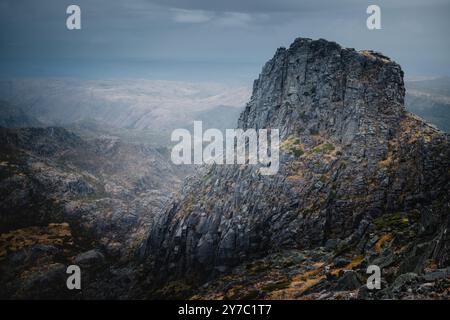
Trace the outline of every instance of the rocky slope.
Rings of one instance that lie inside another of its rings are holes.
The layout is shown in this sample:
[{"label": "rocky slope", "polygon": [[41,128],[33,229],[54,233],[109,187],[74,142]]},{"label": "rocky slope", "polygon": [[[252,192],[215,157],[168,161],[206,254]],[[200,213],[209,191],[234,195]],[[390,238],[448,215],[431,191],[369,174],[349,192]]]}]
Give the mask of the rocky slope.
[{"label": "rocky slope", "polygon": [[[272,176],[260,176],[256,166],[213,166],[205,169],[204,174],[186,184],[180,197],[159,215],[140,251],[147,266],[150,297],[188,297],[198,292],[197,298],[249,297],[268,298],[383,298],[387,297],[406,298],[421,294],[425,297],[449,297],[450,242],[449,236],[450,138],[405,110],[403,73],[399,65],[379,53],[342,48],[334,42],[298,38],[288,49],[280,48],[267,64],[254,84],[252,97],[240,117],[238,128],[278,128],[282,139],[279,173]],[[364,289],[365,269],[370,263],[382,267],[383,289],[371,293]]]},{"label": "rocky slope", "polygon": [[[116,298],[126,295],[135,270],[129,266],[134,257],[134,249],[146,236],[154,214],[161,209],[179,184],[184,173],[168,162],[168,150],[163,148],[151,148],[144,145],[126,143],[115,138],[101,138],[85,140],[62,128],[49,127],[43,128],[0,129],[0,283],[0,298]],[[71,292],[65,287],[66,269],[69,264],[81,265],[83,272],[82,282],[83,292]]]}]

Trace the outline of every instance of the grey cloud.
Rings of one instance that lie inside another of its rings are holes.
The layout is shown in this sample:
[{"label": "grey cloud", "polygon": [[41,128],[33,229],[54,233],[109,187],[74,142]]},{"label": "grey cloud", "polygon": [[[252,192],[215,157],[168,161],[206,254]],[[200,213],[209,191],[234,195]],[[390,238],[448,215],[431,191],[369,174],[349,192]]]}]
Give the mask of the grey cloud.
[{"label": "grey cloud", "polygon": [[193,10],[203,10],[223,12],[243,12],[252,13],[256,12],[271,13],[281,12],[304,11],[313,11],[325,9],[331,9],[341,5],[356,4],[357,0],[326,1],[308,0],[304,1],[294,0],[231,0],[224,1],[218,0],[152,0],[151,2],[162,6],[175,7]]},{"label": "grey cloud", "polygon": [[228,27],[243,27],[269,20],[269,15],[258,13],[230,12],[222,12],[199,10],[192,10],[175,8],[171,8],[172,16],[173,20],[178,23],[210,23],[217,26]]},{"label": "grey cloud", "polygon": [[225,12],[243,12],[252,13],[256,12],[263,13],[301,12],[308,13],[314,12],[339,11],[345,8],[358,7],[362,4],[366,6],[370,4],[377,4],[387,8],[423,7],[423,6],[448,4],[448,0],[430,0],[426,1],[420,0],[398,1],[384,0],[373,1],[359,0],[264,0],[263,0],[148,0],[149,3],[157,4],[161,6],[181,8],[191,10],[201,10]]},{"label": "grey cloud", "polygon": [[173,19],[175,22],[184,23],[201,23],[209,21],[214,18],[214,13],[209,11],[199,10],[192,10],[173,8],[171,10],[173,14]]},{"label": "grey cloud", "polygon": [[[447,32],[450,28],[450,2],[446,0],[421,1],[417,0],[377,0],[382,10],[382,30],[368,31],[365,25],[367,5],[373,1],[363,0],[320,1],[305,0],[146,0],[112,1],[108,0],[0,0],[0,76],[23,74],[79,74],[71,71],[85,70],[86,75],[99,77],[112,73],[120,75],[158,77],[165,74],[169,77],[175,74],[185,77],[203,77],[205,81],[212,78],[231,77],[251,79],[256,77],[261,65],[270,58],[277,47],[287,46],[297,37],[326,38],[357,49],[372,49],[384,52],[402,65],[408,75],[420,74],[427,75],[450,74],[450,45]],[[65,27],[66,7],[74,2],[82,8],[82,31],[68,32]]]}]

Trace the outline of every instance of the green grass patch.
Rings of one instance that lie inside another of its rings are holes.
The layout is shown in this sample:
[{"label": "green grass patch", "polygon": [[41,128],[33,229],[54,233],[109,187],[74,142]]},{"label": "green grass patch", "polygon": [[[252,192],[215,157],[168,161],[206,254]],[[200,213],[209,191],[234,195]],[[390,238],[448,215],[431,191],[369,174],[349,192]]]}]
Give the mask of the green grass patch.
[{"label": "green grass patch", "polygon": [[302,156],[304,153],[304,151],[301,145],[300,139],[298,138],[291,137],[284,141],[281,146],[281,149],[298,157]]},{"label": "green grass patch", "polygon": [[255,290],[252,290],[244,294],[241,298],[241,299],[246,300],[254,300],[258,298],[260,294],[259,291]]},{"label": "green grass patch", "polygon": [[386,214],[374,220],[373,222],[376,228],[381,230],[386,229],[402,229],[407,227],[411,224],[416,222],[416,218],[414,215],[410,215],[400,212],[396,212],[398,213]]},{"label": "green grass patch", "polygon": [[269,292],[285,289],[289,287],[290,283],[289,281],[280,281],[278,282],[272,283],[266,284],[266,285],[262,287],[262,290]]},{"label": "green grass patch", "polygon": [[322,144],[313,148],[312,151],[314,153],[323,153],[327,154],[330,153],[335,150],[335,146],[331,143],[325,143],[323,144]]}]

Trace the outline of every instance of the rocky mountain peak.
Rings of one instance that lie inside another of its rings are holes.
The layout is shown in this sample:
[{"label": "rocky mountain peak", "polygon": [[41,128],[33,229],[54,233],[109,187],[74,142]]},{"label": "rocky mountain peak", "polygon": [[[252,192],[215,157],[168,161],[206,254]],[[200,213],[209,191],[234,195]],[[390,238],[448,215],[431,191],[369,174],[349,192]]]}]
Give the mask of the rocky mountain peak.
[{"label": "rocky mountain peak", "polygon": [[372,51],[358,51],[341,47],[337,43],[324,40],[314,40],[303,38],[297,38],[288,49],[279,48],[272,59],[265,64],[259,77],[254,83],[252,96],[239,120],[239,128],[278,128],[285,139],[288,135],[322,131],[340,142],[349,142],[359,134],[369,130],[380,130],[383,135],[388,135],[387,127],[396,124],[405,113],[403,72],[400,66],[383,55]]},{"label": "rocky mountain peak", "polygon": [[[279,172],[272,176],[260,176],[255,165],[213,166],[187,183],[179,197],[156,217],[148,238],[140,252],[147,260],[151,283],[169,279],[186,279],[204,281],[230,271],[231,267],[284,250],[297,250],[286,254],[292,258],[299,253],[313,258],[314,263],[305,269],[314,269],[319,276],[312,282],[321,284],[318,289],[334,290],[336,283],[327,279],[319,265],[327,266],[339,274],[337,259],[346,260],[350,269],[365,276],[364,266],[375,264],[383,268],[383,274],[391,281],[409,272],[422,272],[429,262],[443,268],[450,263],[448,246],[450,171],[450,138],[405,110],[403,73],[399,65],[379,53],[346,49],[333,42],[299,38],[287,49],[279,48],[271,60],[266,63],[254,85],[253,94],[238,122],[239,128],[277,128],[281,135]],[[296,283],[289,270],[286,293],[289,298],[302,296],[306,290]],[[389,290],[379,296],[389,298]],[[306,274],[297,275],[302,279],[307,279]],[[254,279],[264,278],[259,272]]]}]

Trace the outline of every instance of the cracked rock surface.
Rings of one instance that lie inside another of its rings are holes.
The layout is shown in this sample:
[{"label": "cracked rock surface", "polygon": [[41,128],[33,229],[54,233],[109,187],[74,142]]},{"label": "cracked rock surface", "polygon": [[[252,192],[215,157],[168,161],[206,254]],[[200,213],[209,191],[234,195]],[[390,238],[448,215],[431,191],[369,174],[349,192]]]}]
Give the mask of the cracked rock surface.
[{"label": "cracked rock surface", "polygon": [[[278,48],[273,58],[266,63],[254,84],[252,96],[238,120],[238,128],[269,128],[281,130],[280,171],[272,176],[259,175],[257,166],[212,166],[204,168],[204,173],[186,182],[181,195],[156,217],[141,251],[151,282],[160,284],[156,296],[162,292],[168,296],[190,292],[185,288],[239,274],[246,275],[244,265],[256,259],[272,259],[277,252],[313,252],[317,255],[306,269],[292,257],[298,271],[282,276],[282,285],[275,284],[263,291],[263,272],[253,271],[254,297],[300,298],[307,294],[317,298],[336,298],[336,292],[345,291],[344,298],[372,298],[430,296],[436,282],[441,281],[438,297],[448,297],[448,274],[444,269],[450,265],[449,213],[450,167],[450,141],[448,136],[405,110],[403,72],[399,65],[380,53],[343,48],[334,42],[297,38],[289,48]],[[384,291],[366,293],[360,289],[365,280],[365,267],[374,263],[383,269]],[[204,297],[222,297],[233,287],[235,292],[232,296],[242,298],[248,290],[242,289],[242,295],[232,283],[229,287],[215,283]],[[321,269],[328,264],[335,273],[328,278]],[[305,269],[319,270],[313,275],[304,275]],[[404,285],[407,281],[415,283],[409,292]],[[418,277],[397,280],[409,274],[415,273]],[[427,285],[428,278],[434,285]],[[309,282],[304,291],[304,282]]]}]

